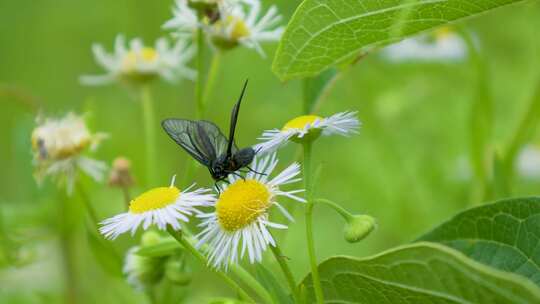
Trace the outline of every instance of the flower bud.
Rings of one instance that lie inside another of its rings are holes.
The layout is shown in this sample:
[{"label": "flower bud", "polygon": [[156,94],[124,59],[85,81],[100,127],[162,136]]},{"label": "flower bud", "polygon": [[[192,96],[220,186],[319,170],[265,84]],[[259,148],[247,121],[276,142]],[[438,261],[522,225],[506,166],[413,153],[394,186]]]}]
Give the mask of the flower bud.
[{"label": "flower bud", "polygon": [[144,247],[155,245],[159,244],[161,240],[161,237],[159,233],[155,231],[150,230],[145,232],[144,233],[141,238],[141,246]]},{"label": "flower bud", "polygon": [[131,166],[130,162],[127,158],[121,157],[117,157],[113,162],[112,169],[109,178],[109,185],[115,187],[119,187],[124,188],[131,187],[134,183],[134,181],[130,171]]},{"label": "flower bud", "polygon": [[167,258],[159,257],[147,257],[138,255],[135,253],[139,250],[139,246],[135,246],[128,251],[125,261],[123,271],[127,278],[128,283],[137,289],[142,290],[159,283],[163,277],[164,273],[164,264]]},{"label": "flower bud", "polygon": [[165,266],[165,275],[167,279],[176,284],[182,286],[186,286],[191,282],[192,276],[191,272],[187,266],[183,257],[177,257],[170,257]]},{"label": "flower bud", "polygon": [[376,227],[376,222],[374,218],[368,215],[357,215],[349,219],[344,228],[344,236],[346,241],[351,243],[355,243],[360,241],[369,235]]}]

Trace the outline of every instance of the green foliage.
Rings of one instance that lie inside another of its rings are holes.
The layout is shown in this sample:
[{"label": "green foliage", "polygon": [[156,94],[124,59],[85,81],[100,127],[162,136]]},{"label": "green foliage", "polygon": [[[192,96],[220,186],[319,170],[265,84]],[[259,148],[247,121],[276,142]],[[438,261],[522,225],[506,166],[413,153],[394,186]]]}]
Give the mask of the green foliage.
[{"label": "green foliage", "polygon": [[516,273],[528,278],[540,286],[540,197],[522,198],[504,200],[491,204],[464,211],[420,238],[421,241],[439,242],[460,251],[471,258],[485,264],[502,270]]},{"label": "green foliage", "polygon": [[386,44],[396,41],[404,37],[467,17],[473,16],[498,7],[513,3],[522,2],[518,0],[480,0],[476,1],[460,0],[433,1],[401,0],[380,1],[376,0],[305,0],[297,9],[287,27],[276,54],[273,64],[273,71],[283,80],[294,78],[314,76],[331,66],[338,64],[360,54],[363,49]]},{"label": "green foliage", "polygon": [[157,244],[143,246],[135,253],[138,255],[148,257],[158,257],[169,256],[179,252],[181,248],[180,244],[172,238],[164,238]]},{"label": "green foliage", "polygon": [[[319,267],[326,303],[506,303],[538,303],[540,299],[540,289],[529,281],[518,276],[493,269],[469,259],[459,252],[436,243],[417,243],[390,250],[371,258],[359,259],[348,257],[334,257],[326,260]],[[314,299],[311,278],[309,275],[303,282],[307,288],[308,303],[312,303]]]},{"label": "green foliage", "polygon": [[122,260],[119,254],[115,250],[112,245],[92,231],[88,231],[87,234],[88,244],[90,249],[96,260],[106,274],[117,277],[122,277]]},{"label": "green foliage", "polygon": [[261,264],[255,266],[255,276],[257,280],[261,283],[263,287],[269,291],[275,303],[291,304],[293,302],[291,298],[287,293],[283,286],[279,283],[273,274]]}]

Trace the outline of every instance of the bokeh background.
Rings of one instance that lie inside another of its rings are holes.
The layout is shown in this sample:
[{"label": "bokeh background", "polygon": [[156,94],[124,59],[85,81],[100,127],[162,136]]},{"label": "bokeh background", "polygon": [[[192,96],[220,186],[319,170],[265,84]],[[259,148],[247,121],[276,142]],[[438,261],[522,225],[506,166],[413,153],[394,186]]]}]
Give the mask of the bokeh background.
[{"label": "bokeh background", "polygon": [[[101,73],[89,49],[92,43],[99,42],[110,48],[117,33],[124,33],[129,38],[140,36],[148,43],[167,34],[159,28],[171,15],[172,1],[104,0],[88,1],[0,0],[0,257],[15,253],[24,261],[14,266],[4,258],[0,270],[0,303],[56,303],[62,300],[64,280],[57,225],[66,216],[70,216],[80,297],[82,303],[147,303],[146,295],[134,291],[122,278],[109,276],[98,264],[94,250],[90,249],[84,223],[84,209],[79,196],[74,195],[66,207],[60,208],[58,191],[50,181],[39,189],[33,177],[30,136],[38,112],[60,116],[69,111],[84,113],[92,130],[111,134],[94,156],[110,163],[117,155],[131,159],[137,185],[132,191],[136,194],[146,190],[144,145],[141,109],[136,95],[120,86],[84,87],[77,81],[80,74]],[[408,242],[437,223],[473,204],[475,190],[468,164],[471,136],[471,106],[478,89],[478,72],[470,60],[454,63],[389,63],[374,53],[343,73],[317,113],[324,116],[345,110],[357,110],[363,125],[360,134],[349,138],[333,137],[320,139],[314,146],[316,162],[322,165],[322,175],[316,187],[317,196],[330,198],[355,213],[367,213],[378,219],[378,229],[363,242],[351,245],[342,239],[343,220],[322,206],[315,209],[315,227],[316,245],[319,261],[337,253],[362,257]],[[494,129],[491,139],[494,150],[508,142],[528,105],[539,75],[540,51],[540,5],[536,0],[494,11],[459,23],[459,27],[474,34],[488,68],[488,89],[493,102]],[[302,113],[301,82],[281,83],[270,70],[275,44],[264,46],[269,58],[263,59],[254,51],[239,48],[225,54],[206,118],[227,129],[230,110],[246,77],[251,82],[239,118],[238,144],[242,146],[254,144],[263,130],[282,126],[289,119]],[[162,82],[153,83],[152,88],[158,120],[168,117],[194,118],[194,83],[184,81],[173,85]],[[291,223],[287,234],[276,232],[298,280],[309,272],[301,207],[295,211],[296,223]],[[203,303],[212,297],[233,295],[218,277],[194,262],[192,284],[178,292],[186,293],[186,303]],[[188,157],[161,130],[158,134],[159,172],[160,185],[167,185],[172,174],[182,174]],[[124,209],[121,192],[83,177],[83,182],[101,220]],[[512,184],[514,196],[539,194],[540,179],[518,177]],[[299,1],[276,0],[280,11],[288,21]],[[297,158],[298,146],[290,145],[280,152],[282,167]],[[137,239],[124,236],[112,245],[120,252],[137,243]],[[196,182],[210,186],[210,177],[203,167],[198,170]],[[279,269],[269,255],[264,261],[269,269]],[[540,135],[531,139],[531,145],[540,144]]]}]

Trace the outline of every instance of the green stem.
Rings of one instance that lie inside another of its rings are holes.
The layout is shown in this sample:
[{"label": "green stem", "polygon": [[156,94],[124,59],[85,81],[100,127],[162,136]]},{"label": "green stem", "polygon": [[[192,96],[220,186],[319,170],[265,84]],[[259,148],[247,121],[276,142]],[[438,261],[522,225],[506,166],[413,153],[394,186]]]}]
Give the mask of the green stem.
[{"label": "green stem", "polygon": [[243,268],[240,266],[234,264],[230,265],[230,269],[233,274],[242,282],[247,286],[248,286],[266,303],[274,303],[271,296],[265,288]]},{"label": "green stem", "polygon": [[336,203],[327,199],[319,198],[317,199],[315,199],[314,202],[324,204],[330,207],[336,211],[338,213],[346,220],[351,220],[354,216],[346,210],[340,206]]},{"label": "green stem", "polygon": [[203,109],[205,109],[207,105],[209,100],[212,96],[215,87],[215,83],[219,70],[222,55],[221,51],[217,50],[214,54],[212,58],[211,64],[209,69],[205,88],[204,89],[203,99],[202,101]]},{"label": "green stem", "polygon": [[[272,297],[264,287],[248,272],[243,268],[237,264],[232,264],[234,265],[230,265],[230,271],[244,284],[252,289],[259,297],[259,298],[263,299],[265,303],[273,303]],[[192,234],[190,230],[186,225],[182,225],[182,231],[186,238],[191,238]],[[204,251],[208,250],[208,245],[205,244],[200,247]]]},{"label": "green stem", "polygon": [[[201,119],[204,115],[204,107],[203,92],[204,72],[203,74],[204,68],[204,51],[205,46],[204,41],[204,30],[199,27],[197,31],[197,54],[196,58],[197,72],[197,81],[195,90],[196,100],[196,118]],[[201,12],[199,12],[199,19],[200,21],[203,17]]]},{"label": "green stem", "polygon": [[324,298],[321,286],[316,257],[312,227],[312,217],[314,204],[312,191],[313,187],[311,180],[312,142],[307,142],[303,144],[304,157],[303,162],[303,171],[306,194],[306,198],[307,198],[305,215],[306,231],[306,237],[311,269],[312,274],[313,286],[318,304],[322,304],[324,302]]},{"label": "green stem", "polygon": [[83,186],[80,182],[77,182],[76,185],[77,191],[78,191],[81,198],[89,216],[92,222],[92,224],[95,228],[97,231],[99,220],[97,214]]},{"label": "green stem", "polygon": [[[172,236],[189,252],[205,266],[208,266],[208,262],[205,256],[200,253],[191,243],[191,242],[186,239],[181,232],[174,231],[172,227],[168,226],[167,230],[171,236]],[[215,271],[218,275],[232,287],[240,296],[243,299],[253,303],[256,303],[237,283],[223,272],[219,271]]]},{"label": "green stem", "polygon": [[155,186],[157,182],[156,160],[156,156],[155,123],[155,115],[154,110],[153,103],[149,86],[143,86],[141,89],[141,102],[143,118],[145,136],[146,160],[146,164],[147,184]]},{"label": "green stem", "polygon": [[280,249],[277,245],[275,246],[269,246],[285,277],[289,285],[289,287],[295,303],[300,303],[298,292],[293,274],[289,267],[287,262],[286,262],[285,258]]},{"label": "green stem", "polygon": [[67,304],[73,304],[77,302],[78,286],[73,239],[73,210],[71,205],[63,193],[59,195],[60,204],[59,205],[59,216],[60,244],[65,284],[65,289],[64,302]]}]

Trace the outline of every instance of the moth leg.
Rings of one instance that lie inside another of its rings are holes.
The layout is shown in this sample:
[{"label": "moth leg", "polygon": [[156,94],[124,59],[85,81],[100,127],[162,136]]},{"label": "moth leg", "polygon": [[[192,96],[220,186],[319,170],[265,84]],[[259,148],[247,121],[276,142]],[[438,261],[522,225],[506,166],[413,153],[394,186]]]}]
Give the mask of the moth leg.
[{"label": "moth leg", "polygon": [[246,166],[247,169],[251,172],[253,172],[257,174],[265,176],[266,174],[267,176],[267,174],[259,172],[256,171],[251,168],[252,167]]},{"label": "moth leg", "polygon": [[243,176],[239,174],[235,171],[229,173],[232,174],[243,179],[245,182],[245,176]]}]

